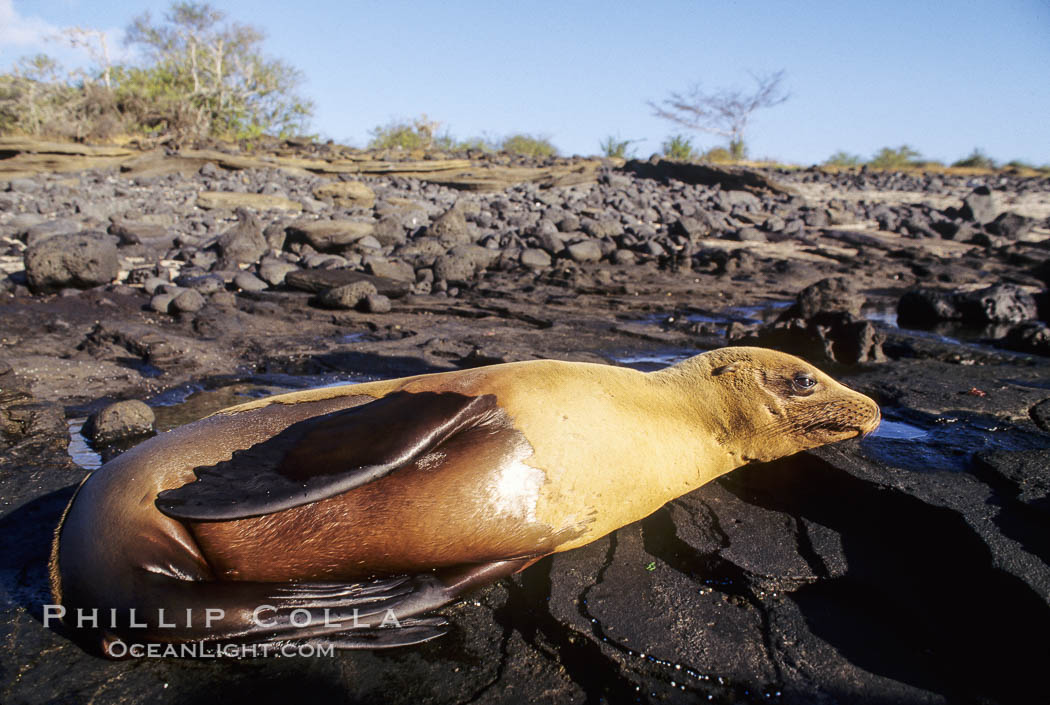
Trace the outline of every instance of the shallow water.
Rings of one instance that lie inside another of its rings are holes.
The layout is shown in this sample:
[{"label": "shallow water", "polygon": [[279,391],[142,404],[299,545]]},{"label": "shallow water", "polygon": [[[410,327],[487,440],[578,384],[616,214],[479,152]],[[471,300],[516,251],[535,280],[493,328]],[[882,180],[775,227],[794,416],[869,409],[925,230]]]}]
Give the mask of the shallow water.
[{"label": "shallow water", "polygon": [[102,456],[92,448],[88,440],[81,432],[86,417],[79,417],[66,420],[70,439],[67,451],[74,463],[82,468],[91,470],[96,469],[102,465]]},{"label": "shallow water", "polygon": [[645,372],[655,371],[675,364],[690,357],[706,351],[702,349],[692,349],[687,351],[678,349],[665,352],[658,352],[639,354],[611,355],[609,360],[618,364]]},{"label": "shallow water", "polygon": [[[981,326],[966,325],[957,321],[945,321],[926,327],[918,328],[900,326],[896,305],[894,305],[888,306],[865,308],[862,312],[862,317],[890,329],[895,329],[917,337],[931,339],[954,345],[973,345],[985,341],[1001,338],[1009,332],[1011,326],[1006,324]],[[978,347],[991,349],[988,345]]]},{"label": "shallow water", "polygon": [[[154,411],[156,432],[161,433],[200,419],[220,410],[257,399],[303,389],[334,386],[376,380],[380,376],[363,374],[343,375],[263,375],[207,389],[202,383],[184,384],[145,400]],[[87,418],[78,417],[67,420],[70,439],[68,452],[74,463],[85,469],[97,469],[107,460],[145,439],[140,438],[105,449],[106,453],[99,453],[82,433],[82,427]]]},{"label": "shallow water", "polygon": [[876,438],[896,440],[916,440],[927,436],[930,432],[914,425],[901,421],[896,421],[883,419],[876,431],[871,434],[871,437]]},{"label": "shallow water", "polygon": [[1028,450],[1048,447],[1045,436],[1031,434],[1012,424],[1005,423],[992,416],[969,412],[955,412],[949,415],[935,416],[905,409],[884,409],[884,419],[878,430],[859,441],[864,453],[874,460],[886,465],[917,472],[964,472],[970,470],[974,454],[997,450]]},{"label": "shallow water", "polygon": [[755,325],[771,322],[776,319],[784,309],[792,305],[793,301],[783,300],[779,301],[770,301],[759,305],[731,307],[718,311],[699,309],[691,309],[652,313],[632,322],[648,325],[679,326],[686,322],[690,323],[707,324],[708,332],[713,335],[723,336],[731,323]]}]

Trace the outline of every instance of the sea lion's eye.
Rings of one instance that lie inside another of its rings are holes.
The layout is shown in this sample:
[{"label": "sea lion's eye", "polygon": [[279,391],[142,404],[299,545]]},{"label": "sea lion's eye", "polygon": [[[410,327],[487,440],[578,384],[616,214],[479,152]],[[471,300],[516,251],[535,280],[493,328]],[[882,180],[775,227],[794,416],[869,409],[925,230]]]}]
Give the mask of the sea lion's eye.
[{"label": "sea lion's eye", "polygon": [[816,379],[807,373],[798,373],[792,378],[792,383],[795,391],[804,394],[812,392],[817,384]]}]

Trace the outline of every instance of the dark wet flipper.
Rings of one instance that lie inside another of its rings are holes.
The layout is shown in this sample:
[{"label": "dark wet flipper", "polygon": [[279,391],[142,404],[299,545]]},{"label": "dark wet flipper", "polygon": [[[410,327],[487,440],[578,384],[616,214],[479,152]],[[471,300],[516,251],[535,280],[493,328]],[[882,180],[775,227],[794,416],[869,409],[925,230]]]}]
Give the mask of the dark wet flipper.
[{"label": "dark wet flipper", "polygon": [[[535,558],[522,558],[483,564],[455,567],[432,573],[380,579],[357,583],[286,583],[185,581],[155,574],[139,574],[136,581],[136,625],[124,622],[100,629],[103,649],[115,641],[130,643],[175,643],[192,641],[234,643],[331,643],[341,649],[379,649],[421,643],[442,635],[446,623],[444,619],[419,617],[448,604],[472,589],[507,576],[530,564]],[[166,614],[157,620],[156,609],[162,605]],[[150,604],[144,604],[143,596],[150,596]]]},{"label": "dark wet flipper", "polygon": [[409,646],[427,642],[444,635],[448,622],[443,618],[407,619],[400,621],[399,625],[373,629],[360,629],[307,640],[304,643],[325,647],[329,646],[341,650],[381,649]]},{"label": "dark wet flipper", "polygon": [[[94,608],[103,616],[92,632],[100,634],[104,655],[110,655],[108,646],[116,642],[134,644],[191,642],[257,643],[300,640],[346,630],[384,628],[446,603],[447,599],[433,592],[433,576],[402,576],[357,583],[276,583],[225,581],[188,581],[145,572],[134,577],[134,608],[113,604],[84,607],[87,612]],[[429,597],[421,601],[415,593],[425,591]],[[116,616],[112,622],[106,617],[112,612]]]},{"label": "dark wet flipper", "polygon": [[224,521],[269,514],[325,499],[373,482],[415,462],[457,434],[491,419],[497,407],[493,395],[474,397],[455,393],[395,392],[368,403],[300,421],[264,441],[246,449],[235,451],[229,460],[194,469],[197,479],[180,487],[161,491],[154,503],[162,513],[182,521]]}]

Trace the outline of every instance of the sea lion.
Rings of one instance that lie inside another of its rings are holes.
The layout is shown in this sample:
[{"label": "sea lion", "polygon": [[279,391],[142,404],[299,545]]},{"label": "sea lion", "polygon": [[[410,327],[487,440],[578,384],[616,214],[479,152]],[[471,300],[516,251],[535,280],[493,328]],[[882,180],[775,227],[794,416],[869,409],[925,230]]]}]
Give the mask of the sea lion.
[{"label": "sea lion", "polygon": [[62,617],[75,634],[112,657],[115,643],[240,642],[244,643],[315,642],[343,648],[381,648],[422,642],[444,633],[442,619],[419,617],[476,587],[521,570],[543,556],[579,547],[656,511],[660,506],[748,462],[765,461],[872,431],[881,419],[874,401],[839,384],[801,359],[767,349],[730,346],[651,373],[606,365],[539,360],[296,392],[235,406],[142,443],[91,474],[75,493],[56,533],[50,569],[55,603],[45,617]]}]

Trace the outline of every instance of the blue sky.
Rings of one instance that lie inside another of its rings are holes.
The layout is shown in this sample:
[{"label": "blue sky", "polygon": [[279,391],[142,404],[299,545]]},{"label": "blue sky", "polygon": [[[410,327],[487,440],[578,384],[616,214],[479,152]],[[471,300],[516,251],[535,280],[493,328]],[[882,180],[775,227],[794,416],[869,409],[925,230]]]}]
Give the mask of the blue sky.
[{"label": "blue sky", "polygon": [[[751,155],[804,164],[818,163],[840,149],[867,157],[883,146],[911,145],[928,158],[953,161],[978,147],[1001,162],[1018,158],[1038,164],[1050,164],[1050,4],[1047,0],[838,2],[677,1],[629,2],[423,2],[327,0],[294,4],[261,0],[213,1],[231,18],[265,31],[264,52],[299,67],[307,78],[300,91],[316,103],[313,131],[342,142],[364,147],[374,126],[425,113],[458,138],[526,132],[548,137],[565,154],[595,154],[606,135],[637,140],[636,153],[648,157],[677,128],[651,115],[646,103],[698,83],[709,88],[750,86],[749,73],[785,69],[790,101],[757,114],[745,135]],[[107,30],[116,50],[122,28],[144,10],[161,18],[169,2],[86,0],[0,0],[0,68],[7,69],[21,56],[44,50],[73,65],[80,55],[42,38],[72,24]],[[719,137],[696,135],[694,143],[703,147],[719,145]]]}]

